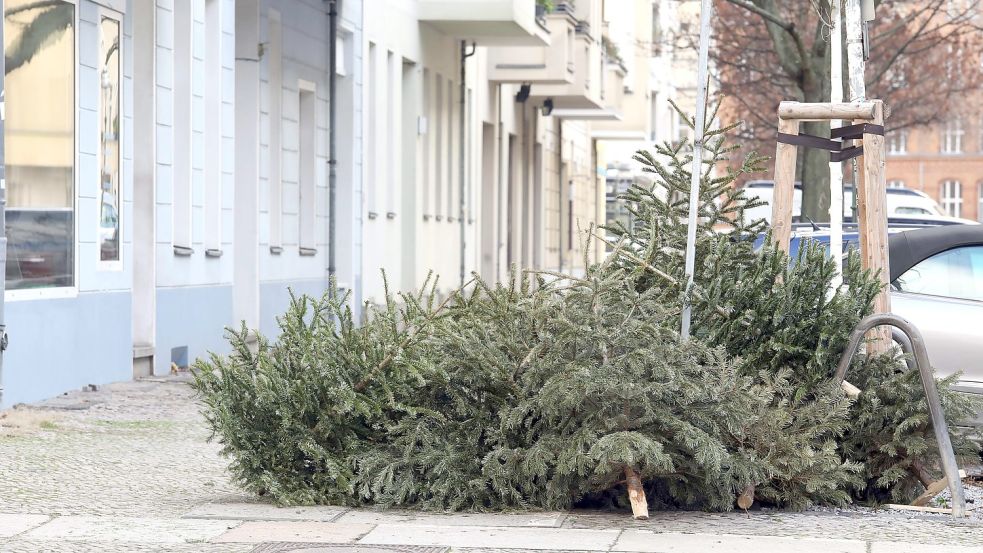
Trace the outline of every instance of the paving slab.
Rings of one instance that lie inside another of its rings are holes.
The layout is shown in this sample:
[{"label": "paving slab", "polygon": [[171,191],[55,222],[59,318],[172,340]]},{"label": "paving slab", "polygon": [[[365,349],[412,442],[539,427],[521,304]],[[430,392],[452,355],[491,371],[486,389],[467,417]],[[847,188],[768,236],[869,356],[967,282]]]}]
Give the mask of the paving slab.
[{"label": "paving slab", "polygon": [[977,546],[942,545],[936,544],[924,544],[905,542],[871,542],[868,553],[898,553],[902,552],[907,553],[979,553],[983,551],[983,547]]},{"label": "paving slab", "polygon": [[437,547],[415,546],[346,545],[336,544],[299,543],[275,543],[259,545],[249,553],[442,553],[446,552],[447,548]]},{"label": "paving slab", "polygon": [[313,506],[279,507],[275,505],[260,503],[210,503],[198,506],[183,515],[182,518],[203,519],[259,520],[314,521],[329,522],[334,520],[347,511],[347,508],[330,506]]},{"label": "paving slab", "polygon": [[106,542],[173,543],[182,543],[204,541],[217,536],[238,525],[241,521],[163,519],[124,517],[104,517],[66,516],[56,518],[24,534],[24,539]]},{"label": "paving slab", "polygon": [[518,514],[499,513],[495,514],[485,513],[439,513],[398,510],[351,510],[338,517],[334,522],[343,522],[377,524],[395,524],[437,526],[466,526],[531,527],[560,528],[567,514],[559,512],[537,512]]},{"label": "paving slab", "polygon": [[625,530],[611,549],[620,552],[670,553],[752,553],[773,552],[818,553],[867,553],[867,542],[853,540],[794,538],[787,538],[763,536],[749,536],[718,534],[661,533],[641,530]]},{"label": "paving slab", "polygon": [[551,528],[452,526],[421,526],[390,524],[381,524],[360,540],[358,544],[383,545],[410,545],[443,546],[459,548],[506,548],[540,550],[565,550],[608,551],[618,538],[619,530],[586,530]]},{"label": "paving slab", "polygon": [[286,542],[336,543],[353,543],[359,538],[367,534],[375,526],[368,524],[349,524],[309,521],[247,521],[223,534],[212,539],[213,543],[226,543],[230,542],[245,543]]},{"label": "paving slab", "polygon": [[0,538],[9,538],[42,524],[48,521],[50,517],[46,515],[32,514],[12,514],[0,513]]}]

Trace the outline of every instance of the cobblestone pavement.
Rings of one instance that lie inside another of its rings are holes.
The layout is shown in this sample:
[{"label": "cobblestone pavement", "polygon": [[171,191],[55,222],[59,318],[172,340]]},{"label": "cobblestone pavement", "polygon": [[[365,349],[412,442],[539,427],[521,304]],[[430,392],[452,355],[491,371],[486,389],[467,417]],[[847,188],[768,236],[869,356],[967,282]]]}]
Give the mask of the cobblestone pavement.
[{"label": "cobblestone pavement", "polygon": [[182,553],[357,551],[361,553],[465,551],[469,553],[531,549],[558,551],[747,551],[888,552],[983,552],[983,508],[959,522],[950,517],[866,509],[818,510],[801,513],[762,511],[724,513],[658,512],[649,521],[633,521],[627,514],[596,512],[448,515],[400,511],[349,510],[335,507],[276,509],[243,494],[230,482],[216,444],[207,442],[208,433],[185,379],[166,378],[111,385],[97,391],[70,393],[34,406],[17,408],[0,415],[0,552],[129,552],[160,551]]}]

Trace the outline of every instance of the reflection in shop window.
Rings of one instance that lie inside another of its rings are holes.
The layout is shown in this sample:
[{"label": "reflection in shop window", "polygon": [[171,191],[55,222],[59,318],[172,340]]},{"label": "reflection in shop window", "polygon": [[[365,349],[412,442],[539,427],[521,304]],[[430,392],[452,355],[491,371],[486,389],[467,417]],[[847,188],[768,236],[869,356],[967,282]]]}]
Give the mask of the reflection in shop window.
[{"label": "reflection in shop window", "polygon": [[120,63],[119,48],[120,30],[118,21],[104,16],[101,21],[100,34],[100,183],[99,245],[101,261],[118,261],[120,257],[120,113]]},{"label": "reflection in shop window", "polygon": [[7,288],[11,290],[50,287],[68,287],[74,284],[75,109],[74,100],[75,63],[75,6],[69,3],[40,0],[6,0],[4,24],[6,107],[5,158],[8,193],[7,232],[8,237]]}]

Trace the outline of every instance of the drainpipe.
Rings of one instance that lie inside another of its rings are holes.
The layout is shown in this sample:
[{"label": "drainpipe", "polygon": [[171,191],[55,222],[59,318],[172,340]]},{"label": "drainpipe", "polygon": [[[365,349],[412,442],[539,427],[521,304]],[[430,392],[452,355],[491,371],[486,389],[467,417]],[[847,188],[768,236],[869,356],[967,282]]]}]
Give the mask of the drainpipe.
[{"label": "drainpipe", "polygon": [[[4,81],[5,69],[4,65],[5,59],[4,55],[0,55],[0,407],[3,406],[4,389],[3,384],[3,358],[8,340],[6,332],[5,315],[4,310],[5,298],[7,243],[5,224],[6,198],[5,163],[4,155],[5,109]],[[4,41],[3,32],[3,25],[0,25],[0,54],[2,54]],[[0,0],[0,13],[4,13],[4,1]]]},{"label": "drainpipe", "polygon": [[[337,125],[337,96],[336,92],[337,54],[336,50],[338,18],[342,0],[328,0],[329,6],[328,84],[329,118],[328,140],[329,144],[328,163],[329,204],[328,221],[328,272],[329,280],[336,281],[336,245],[337,183],[336,131]],[[334,300],[335,290],[335,285],[330,285],[329,290],[330,297]]]},{"label": "drainpipe", "polygon": [[462,39],[460,57],[460,116],[459,127],[460,131],[459,164],[460,181],[459,186],[459,214],[460,236],[460,287],[464,285],[466,274],[466,180],[466,149],[468,142],[465,138],[467,109],[466,98],[466,60],[475,54],[477,46],[473,42],[468,54],[466,41]]}]

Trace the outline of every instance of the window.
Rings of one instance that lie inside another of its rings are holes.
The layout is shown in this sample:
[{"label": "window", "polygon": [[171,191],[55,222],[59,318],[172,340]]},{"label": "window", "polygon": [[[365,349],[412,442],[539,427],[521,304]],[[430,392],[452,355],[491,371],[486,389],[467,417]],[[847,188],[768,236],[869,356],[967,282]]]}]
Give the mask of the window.
[{"label": "window", "polygon": [[962,143],[964,131],[961,119],[956,117],[946,122],[943,131],[941,143],[941,152],[945,154],[957,154],[962,152]]},{"label": "window", "polygon": [[400,79],[401,63],[397,67],[396,58],[393,51],[387,53],[386,80],[386,152],[390,159],[387,164],[386,187],[386,215],[388,219],[395,216],[395,203],[397,171],[401,162],[400,151],[397,145],[398,134],[396,104],[400,96],[400,92],[396,87],[401,83]]},{"label": "window", "polygon": [[977,221],[983,222],[983,180],[977,185],[978,193]]},{"label": "window", "polygon": [[300,194],[299,217],[299,249],[301,255],[312,255],[316,253],[315,223],[317,202],[316,195],[316,99],[315,84],[300,80],[298,84],[299,90],[299,185]]},{"label": "window", "polygon": [[897,179],[892,179],[887,181],[887,187],[890,189],[901,189],[905,188],[904,181]]},{"label": "window", "polygon": [[895,209],[894,213],[900,215],[937,215],[926,208],[910,206],[900,206]]},{"label": "window", "polygon": [[979,152],[983,153],[983,115],[981,115],[979,121],[978,132],[979,130],[978,139],[978,148]]},{"label": "window", "polygon": [[942,183],[942,205],[947,215],[954,217],[961,217],[961,212],[962,201],[961,192],[961,182],[954,180],[947,180]]},{"label": "window", "polygon": [[418,134],[425,136],[422,141],[423,153],[423,168],[422,172],[423,178],[422,188],[423,202],[423,220],[429,220],[431,204],[431,184],[434,180],[433,175],[433,165],[431,156],[433,149],[431,145],[433,139],[429,129],[429,123],[432,118],[432,87],[429,69],[423,68],[423,91],[422,95],[423,107],[423,115],[417,122]]},{"label": "window", "polygon": [[901,130],[889,133],[887,143],[888,154],[907,154],[907,146],[908,130]]},{"label": "window", "polygon": [[8,198],[7,218],[8,254],[6,273],[8,290],[53,287],[69,287],[74,286],[75,212],[75,6],[69,3],[55,2],[38,3],[34,0],[7,0],[4,22],[4,44],[6,51],[6,104],[5,155]]},{"label": "window", "polygon": [[192,45],[193,23],[192,0],[174,0],[174,56],[173,65],[174,75],[173,98],[173,179],[172,206],[173,226],[172,242],[175,255],[193,255],[192,242],[192,145],[193,141],[192,118],[192,101],[193,97],[192,80],[193,53]]},{"label": "window", "polygon": [[103,16],[100,25],[99,88],[100,100],[99,135],[99,234],[99,260],[105,262],[118,262],[120,258],[120,197],[121,191],[120,176],[120,24],[118,20]]},{"label": "window", "polygon": [[282,145],[283,114],[282,105],[283,88],[282,67],[282,27],[280,11],[270,9],[268,13],[268,34],[269,48],[266,55],[268,60],[269,96],[269,219],[270,228],[269,245],[271,253],[278,254],[282,251],[283,241],[283,179],[282,162],[283,158]]},{"label": "window", "polygon": [[376,45],[370,42],[368,53],[368,73],[366,78],[368,93],[368,108],[366,132],[367,157],[368,161],[366,169],[366,184],[365,182],[367,217],[374,220],[378,215],[377,197],[380,175],[386,171],[384,166],[380,172],[380,166],[389,165],[381,162],[379,145],[380,137],[379,126],[380,122],[379,111],[380,98],[378,49]]},{"label": "window", "polygon": [[222,241],[222,197],[223,165],[222,142],[222,111],[223,105],[221,44],[222,40],[220,0],[205,0],[205,14],[204,60],[205,74],[211,77],[204,79],[204,115],[205,119],[204,136],[205,157],[204,162],[204,243],[207,256],[214,257],[221,255]]},{"label": "window", "polygon": [[433,118],[435,133],[433,154],[434,158],[435,185],[434,214],[436,221],[441,221],[443,217],[441,213],[443,202],[443,190],[446,173],[442,164],[445,154],[444,144],[446,140],[445,136],[443,107],[444,103],[444,80],[438,73],[435,78],[435,101]]},{"label": "window", "polygon": [[459,130],[457,123],[459,115],[455,100],[456,93],[453,81],[449,77],[446,82],[447,86],[446,105],[446,149],[442,150],[446,160],[447,174],[446,184],[447,188],[445,197],[446,201],[445,207],[448,221],[452,223],[455,219],[454,203],[457,193],[458,171],[456,150],[460,147],[458,134]]},{"label": "window", "polygon": [[899,291],[921,294],[979,301],[983,301],[983,246],[963,246],[939,253],[919,263],[907,271],[894,282],[895,286]]}]

